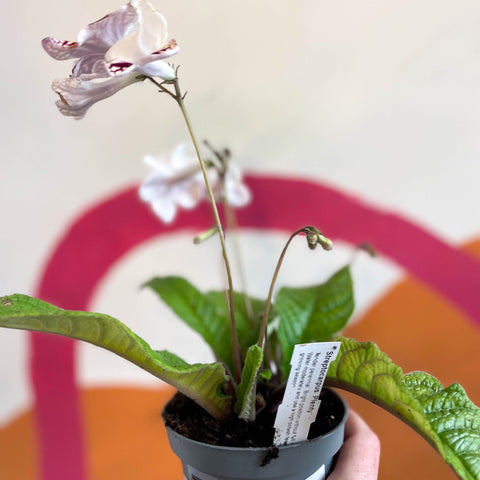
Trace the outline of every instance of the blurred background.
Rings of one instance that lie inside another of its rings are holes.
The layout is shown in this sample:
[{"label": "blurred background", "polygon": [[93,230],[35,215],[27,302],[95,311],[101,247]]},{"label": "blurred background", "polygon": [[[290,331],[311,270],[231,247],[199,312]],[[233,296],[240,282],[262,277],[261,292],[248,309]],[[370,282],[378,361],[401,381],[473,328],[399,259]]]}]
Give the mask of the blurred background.
[{"label": "blurred background", "polygon": [[[480,219],[478,213],[480,86],[480,5],[476,1],[416,0],[321,0],[283,1],[158,0],[153,3],[164,15],[181,52],[174,58],[196,134],[219,148],[229,147],[237,164],[254,179],[268,179],[268,188],[257,193],[282,197],[275,185],[291,184],[299,194],[283,200],[302,217],[306,198],[319,208],[312,222],[322,228],[322,217],[339,228],[325,233],[337,244],[332,254],[305,251],[303,243],[291,250],[279,281],[302,285],[326,279],[331,272],[352,258],[356,241],[368,240],[378,248],[378,258],[357,255],[352,266],[358,307],[346,334],[376,341],[405,371],[427,370],[445,384],[460,381],[473,401],[480,404],[478,345],[480,337]],[[112,0],[34,2],[30,0],[4,5],[4,24],[0,34],[4,73],[0,78],[1,111],[0,228],[0,294],[24,293],[53,298],[59,277],[67,279],[69,288],[78,288],[79,304],[120,318],[157,349],[169,348],[193,363],[211,358],[208,350],[149,293],[138,287],[153,275],[184,274],[203,288],[222,288],[223,280],[215,241],[193,247],[194,222],[181,220],[157,234],[134,235],[131,222],[136,186],[149,173],[142,156],[167,152],[188,137],[176,104],[148,83],[136,84],[93,106],[82,121],[65,118],[57,110],[51,81],[69,75],[72,63],[54,61],[43,52],[39,43],[45,35],[73,41],[81,28],[122,5]],[[24,480],[156,478],[182,480],[179,463],[168,450],[159,412],[172,390],[113,355],[83,344],[61,343],[14,331],[0,331],[0,473],[3,478]],[[428,445],[399,421],[348,395],[351,406],[361,412],[381,437],[383,450],[380,478],[456,478]],[[250,294],[265,297],[276,260],[289,233],[276,225],[283,214],[282,208],[256,213],[268,219],[266,228],[253,227],[255,214],[249,207],[240,236]],[[94,253],[84,264],[83,252],[110,252],[109,262],[100,270]],[[115,217],[106,225],[102,208],[115,204]],[[302,182],[307,180],[318,196],[302,197]],[[56,275],[47,276],[53,261]],[[291,232],[300,226],[292,221]]]}]

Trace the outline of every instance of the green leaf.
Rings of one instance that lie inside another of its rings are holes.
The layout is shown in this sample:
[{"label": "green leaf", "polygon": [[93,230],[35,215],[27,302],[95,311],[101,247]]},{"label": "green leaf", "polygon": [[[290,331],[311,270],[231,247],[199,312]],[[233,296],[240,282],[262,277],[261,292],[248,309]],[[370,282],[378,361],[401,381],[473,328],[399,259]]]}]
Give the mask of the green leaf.
[{"label": "green leaf", "polygon": [[259,377],[267,381],[269,381],[272,377],[272,371],[269,369],[264,369],[259,372]]},{"label": "green leaf", "polygon": [[423,407],[425,415],[439,438],[444,451],[444,458],[454,469],[461,479],[480,479],[480,409],[469,400],[463,388],[457,384],[453,384],[445,388],[433,377],[423,372],[415,372],[406,375],[406,384],[414,396],[419,400]]},{"label": "green leaf", "polygon": [[232,357],[229,318],[225,317],[221,309],[184,278],[170,276],[172,277],[154,278],[145,284],[158,294],[165,303],[188,325],[202,336],[218,358],[232,368]]},{"label": "green leaf", "polygon": [[148,344],[117,319],[103,314],[63,310],[40,300],[24,295],[17,294],[0,298],[0,327],[29,330],[56,334],[88,342],[113,352],[173,386],[186,395],[192,398],[216,418],[226,418],[230,413],[233,399],[222,393],[222,388],[230,380],[222,363],[202,364],[189,364],[170,352],[152,350]]},{"label": "green leaf", "polygon": [[[257,342],[260,324],[260,320],[265,306],[265,301],[250,297],[248,297],[252,311],[252,318],[250,319],[246,306],[244,293],[234,292],[234,310],[237,328],[237,334],[242,357],[246,357],[245,356],[249,347]],[[221,315],[228,320],[228,311],[224,291],[210,291],[204,295],[217,306],[217,312],[222,312]],[[269,317],[269,321],[274,320],[275,312],[271,311]]]},{"label": "green leaf", "polygon": [[282,370],[286,378],[290,367],[289,362],[295,345],[299,343],[319,342],[328,340],[345,326],[354,309],[353,286],[349,267],[347,266],[336,272],[325,284],[304,288],[282,288],[278,293],[275,300],[275,308],[280,318],[278,333],[278,338],[282,346],[283,353]]},{"label": "green leaf", "polygon": [[326,382],[330,386],[342,388],[362,396],[373,402],[378,404],[404,421],[431,443],[460,478],[467,480],[480,480],[480,409],[469,400],[464,391],[457,383],[446,388],[436,379],[430,375],[422,372],[416,372],[404,375],[399,366],[395,365],[374,343],[357,341],[345,338],[338,338],[342,343],[340,351],[335,361],[330,366]]},{"label": "green leaf", "polygon": [[[227,306],[225,292],[212,291],[204,294],[185,279],[179,277],[169,276],[171,277],[154,278],[145,284],[156,292],[167,305],[188,325],[203,337],[218,359],[225,363],[229,368],[233,369],[230,321]],[[250,320],[245,305],[245,299],[242,293],[234,292],[234,308],[238,337],[242,356],[246,354],[248,346],[256,342],[258,335],[258,321]],[[250,298],[255,319],[258,317],[263,308],[264,303],[258,300]]]},{"label": "green leaf", "polygon": [[256,414],[256,389],[257,377],[262,364],[263,357],[261,348],[256,345],[252,345],[248,350],[245,359],[244,368],[243,366],[241,381],[236,391],[237,400],[235,406],[235,411],[242,420],[249,421],[254,421]]}]

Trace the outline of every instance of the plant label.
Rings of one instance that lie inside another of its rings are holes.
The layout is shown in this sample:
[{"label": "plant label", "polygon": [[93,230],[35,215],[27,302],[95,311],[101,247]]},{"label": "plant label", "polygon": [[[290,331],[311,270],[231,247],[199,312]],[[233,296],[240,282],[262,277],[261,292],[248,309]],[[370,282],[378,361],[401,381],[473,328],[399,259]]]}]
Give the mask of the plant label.
[{"label": "plant label", "polygon": [[221,479],[201,472],[197,470],[190,466],[187,467],[189,477],[186,477],[186,480],[221,480]]},{"label": "plant label", "polygon": [[319,470],[318,470],[308,477],[306,480],[325,480],[325,467],[326,466],[322,465]]},{"label": "plant label", "polygon": [[340,348],[341,342],[320,342],[316,343],[300,344],[296,345],[290,362],[291,368],[282,404],[279,406],[274,425],[275,429],[274,444],[278,446],[301,441],[307,439],[311,423],[314,422],[320,405],[320,393],[331,362],[335,359]]},{"label": "plant label", "polygon": [[[211,476],[204,473],[200,472],[189,465],[187,469],[189,477],[185,477],[185,480],[229,480],[225,479]],[[304,480],[325,480],[325,468],[323,464],[320,468],[307,478]]]}]

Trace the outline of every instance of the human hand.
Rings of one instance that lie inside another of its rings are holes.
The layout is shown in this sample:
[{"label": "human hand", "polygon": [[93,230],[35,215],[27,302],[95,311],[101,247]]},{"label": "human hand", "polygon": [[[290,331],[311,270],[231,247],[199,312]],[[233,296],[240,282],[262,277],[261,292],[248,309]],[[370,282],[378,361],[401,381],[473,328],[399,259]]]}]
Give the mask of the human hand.
[{"label": "human hand", "polygon": [[378,476],[380,452],[380,441],[376,435],[358,414],[350,410],[348,419],[345,425],[345,438],[344,443],[339,453],[335,467],[331,474],[328,476],[328,480],[377,480]]}]

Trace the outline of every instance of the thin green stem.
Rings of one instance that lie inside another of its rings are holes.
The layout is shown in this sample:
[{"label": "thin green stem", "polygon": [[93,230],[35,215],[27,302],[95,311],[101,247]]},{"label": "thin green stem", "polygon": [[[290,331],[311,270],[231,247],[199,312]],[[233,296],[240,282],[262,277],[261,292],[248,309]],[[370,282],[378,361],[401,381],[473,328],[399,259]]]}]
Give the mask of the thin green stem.
[{"label": "thin green stem", "polygon": [[[238,224],[235,212],[228,199],[225,193],[224,203],[225,209],[225,215],[227,224],[227,228],[233,232],[233,241],[232,243],[237,265],[238,273],[243,294],[244,302],[248,320],[251,327],[254,328],[254,316],[252,304],[247,292],[245,274],[242,258],[236,235],[238,232]],[[225,182],[223,182],[224,188],[225,191]]]},{"label": "thin green stem", "polygon": [[233,285],[230,265],[228,257],[223,228],[221,222],[213,192],[209,182],[206,167],[201,155],[198,142],[195,135],[187,112],[185,106],[177,77],[173,83],[175,90],[175,95],[160,84],[158,84],[162,91],[170,94],[175,99],[181,110],[188,130],[197,155],[203,176],[215,221],[216,227],[219,235],[228,284],[227,296],[232,338],[232,352],[234,367],[235,378],[238,384],[241,378],[241,361],[234,309]]},{"label": "thin green stem", "polygon": [[270,312],[273,293],[274,287],[284,258],[287,250],[290,244],[294,237],[300,233],[304,233],[306,228],[302,227],[293,233],[289,238],[282,251],[276,266],[272,279],[269,290],[268,295],[262,316],[261,324],[257,344],[261,349],[263,346],[267,328],[268,322],[268,317]]},{"label": "thin green stem", "polygon": [[306,235],[307,242],[310,249],[315,249],[319,243],[323,249],[328,250],[332,249],[332,244],[330,240],[323,236],[317,228],[312,226],[305,226],[295,231],[289,238],[281,253],[275,269],[262,317],[257,345],[262,348],[265,339],[268,322],[268,318],[270,311],[274,287],[287,250],[291,242],[296,235],[303,233]]},{"label": "thin green stem", "polygon": [[248,295],[246,285],[247,285],[245,271],[240,248],[237,240],[238,226],[237,216],[227,196],[225,177],[228,166],[228,162],[230,158],[230,152],[226,149],[221,153],[217,150],[206,140],[204,140],[204,144],[208,147],[218,160],[218,169],[221,177],[224,196],[224,209],[227,226],[227,230],[233,232],[233,241],[232,243],[238,271],[247,317],[251,328],[255,327],[252,303]]},{"label": "thin green stem", "polygon": [[163,93],[167,93],[170,96],[176,101],[177,101],[177,99],[176,95],[169,90],[169,89],[164,86],[164,84],[157,81],[153,78],[148,76],[144,78],[146,78],[149,80],[160,89]]}]

